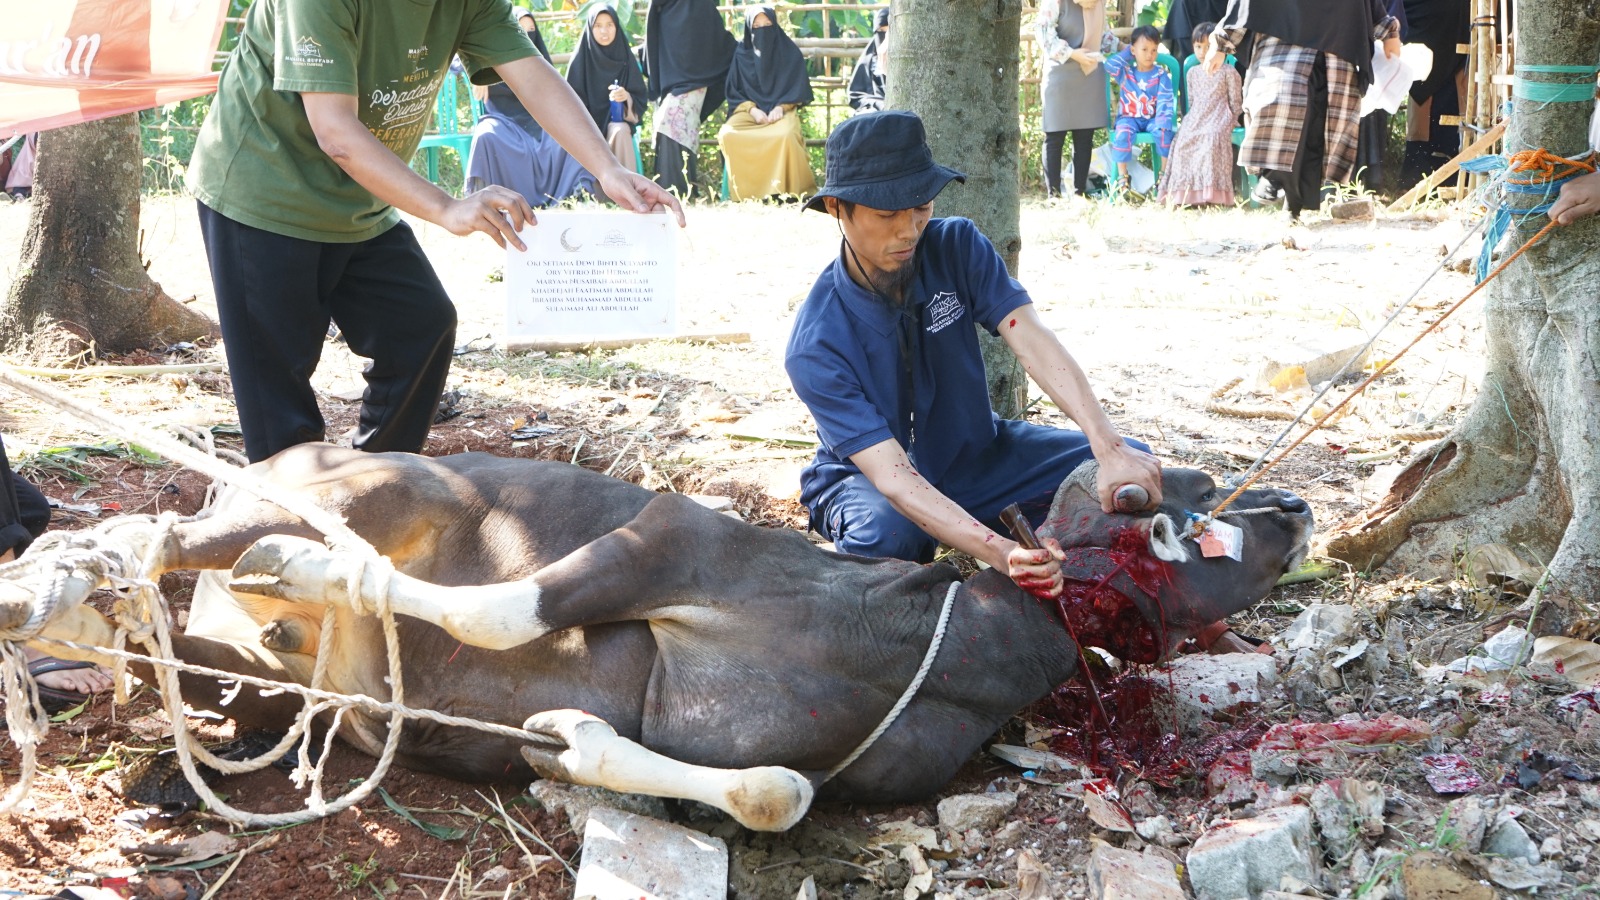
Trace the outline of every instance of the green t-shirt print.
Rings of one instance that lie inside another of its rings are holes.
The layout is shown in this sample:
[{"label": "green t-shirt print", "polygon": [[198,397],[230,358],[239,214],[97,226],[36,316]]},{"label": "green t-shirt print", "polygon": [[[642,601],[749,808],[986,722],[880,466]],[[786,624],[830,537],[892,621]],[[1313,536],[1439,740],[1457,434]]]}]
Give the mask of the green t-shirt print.
[{"label": "green t-shirt print", "polygon": [[513,18],[509,0],[255,0],[249,11],[240,41],[224,68],[213,108],[202,127],[187,180],[190,191],[204,204],[235,221],[287,236],[330,242],[356,242],[380,235],[398,221],[398,212],[361,187],[321,150],[306,119],[301,92],[354,94],[361,122],[396,155],[409,161],[429,123],[436,97],[453,57],[459,54],[476,82],[495,82],[494,66],[533,55],[532,45]]}]

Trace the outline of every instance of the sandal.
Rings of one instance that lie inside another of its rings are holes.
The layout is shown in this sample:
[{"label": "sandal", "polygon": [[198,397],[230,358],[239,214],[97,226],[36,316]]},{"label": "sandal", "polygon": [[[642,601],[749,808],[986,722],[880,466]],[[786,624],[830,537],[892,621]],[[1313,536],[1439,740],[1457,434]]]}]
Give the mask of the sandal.
[{"label": "sandal", "polygon": [[41,704],[48,714],[53,715],[66,711],[91,699],[92,695],[70,690],[60,689],[37,683],[38,676],[54,672],[76,670],[96,667],[93,662],[68,660],[45,656],[34,660],[28,663],[28,673],[35,681]]}]

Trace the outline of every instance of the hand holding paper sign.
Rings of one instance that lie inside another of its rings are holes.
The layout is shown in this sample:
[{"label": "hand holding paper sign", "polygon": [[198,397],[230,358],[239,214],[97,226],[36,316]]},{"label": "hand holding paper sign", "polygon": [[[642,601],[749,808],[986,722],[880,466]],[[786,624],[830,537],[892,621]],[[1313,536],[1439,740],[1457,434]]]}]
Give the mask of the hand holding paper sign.
[{"label": "hand holding paper sign", "polygon": [[686,224],[682,208],[677,198],[652,180],[618,166],[614,166],[600,177],[600,186],[605,195],[619,206],[641,213],[670,211],[675,217],[680,228]]}]

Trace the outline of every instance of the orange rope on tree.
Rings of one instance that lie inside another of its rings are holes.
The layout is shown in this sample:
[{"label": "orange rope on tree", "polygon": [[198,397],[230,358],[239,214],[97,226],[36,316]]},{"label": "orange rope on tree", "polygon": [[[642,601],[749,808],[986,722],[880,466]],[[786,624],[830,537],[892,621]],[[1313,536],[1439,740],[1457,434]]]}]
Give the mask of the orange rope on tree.
[{"label": "orange rope on tree", "polygon": [[[1213,519],[1231,504],[1265,474],[1284,459],[1304,441],[1385,373],[1402,357],[1504,270],[1514,261],[1551,231],[1557,223],[1551,220],[1465,295],[1439,316],[1397,353],[1385,361],[1365,380],[1331,410],[1319,418],[1276,457],[1247,479],[1208,514]],[[1543,168],[1553,169],[1557,163],[1569,165],[1581,170],[1594,171],[1593,154],[1589,160],[1575,161],[1539,150],[1521,151],[1512,157],[1513,167],[1523,160],[1530,169],[1517,168],[1519,172]]]},{"label": "orange rope on tree", "polygon": [[1543,148],[1535,148],[1516,152],[1507,158],[1509,172],[1527,173],[1529,177],[1518,178],[1508,174],[1506,180],[1514,183],[1529,184],[1561,180],[1580,173],[1596,171],[1595,155],[1592,151],[1582,159],[1571,159],[1557,155]]}]

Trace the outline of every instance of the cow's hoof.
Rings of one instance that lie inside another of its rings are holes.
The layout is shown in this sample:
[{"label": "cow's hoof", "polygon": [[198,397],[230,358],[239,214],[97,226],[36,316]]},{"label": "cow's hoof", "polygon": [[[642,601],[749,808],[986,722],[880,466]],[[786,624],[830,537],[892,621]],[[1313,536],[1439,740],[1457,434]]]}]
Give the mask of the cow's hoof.
[{"label": "cow's hoof", "polygon": [[560,762],[560,756],[569,749],[566,745],[528,745],[520,748],[521,756],[540,777],[554,781],[573,782],[572,773]]},{"label": "cow's hoof", "polygon": [[347,584],[337,580],[338,573],[330,570],[329,561],[331,556],[324,545],[308,539],[284,535],[271,535],[258,540],[235,561],[228,587],[235,592],[272,599],[299,602],[327,602],[328,597],[348,593]]},{"label": "cow's hoof", "polygon": [[796,772],[787,768],[768,766],[745,770],[739,773],[738,783],[727,793],[724,809],[742,825],[754,831],[781,832],[790,829],[802,819],[810,807],[814,794],[812,783]]}]

